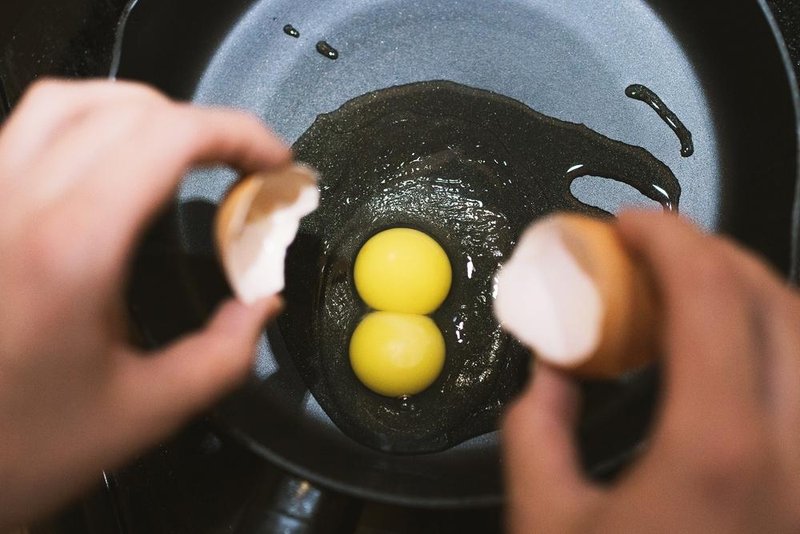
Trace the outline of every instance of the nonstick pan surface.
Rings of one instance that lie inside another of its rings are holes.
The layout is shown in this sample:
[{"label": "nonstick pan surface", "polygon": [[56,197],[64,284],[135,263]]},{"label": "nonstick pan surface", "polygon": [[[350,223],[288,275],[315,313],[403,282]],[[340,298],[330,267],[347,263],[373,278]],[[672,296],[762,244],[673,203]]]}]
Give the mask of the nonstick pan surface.
[{"label": "nonstick pan surface", "polygon": [[[682,186],[681,212],[707,229],[727,233],[761,253],[788,276],[792,268],[791,243],[797,169],[797,97],[785,50],[762,1],[613,1],[401,1],[297,2],[285,0],[221,2],[140,0],[130,13],[121,48],[118,76],[149,81],[175,96],[203,104],[235,106],[256,113],[289,142],[294,142],[318,117],[369,91],[417,81],[448,80],[510,96],[540,112],[565,121],[583,124],[611,138],[643,147],[671,168]],[[341,433],[310,395],[276,331],[260,340],[253,380],[215,409],[216,420],[256,451],[299,476],[352,495],[419,506],[461,506],[497,502],[502,494],[498,434],[486,434],[443,452],[423,455],[392,455],[363,446]],[[143,256],[169,258],[169,269],[135,271],[132,309],[153,343],[164,343],[193,321],[200,322],[228,291],[217,266],[208,228],[217,202],[237,177],[227,169],[208,169],[190,174],[179,191],[175,207],[155,229],[143,247]],[[580,428],[584,465],[598,477],[613,473],[640,448],[658,388],[655,370],[627,384],[603,386],[597,397],[603,408]],[[635,191],[608,179],[585,177],[572,186],[580,200],[614,212],[621,205],[653,205]],[[626,87],[636,82],[652,88],[692,131],[696,153],[682,158],[675,135],[647,106],[625,96]],[[320,39],[331,43],[341,54],[335,62],[319,54],[314,47]],[[141,296],[155,288],[162,293],[158,311]],[[288,37],[281,29],[290,23],[300,31],[300,38]]]}]

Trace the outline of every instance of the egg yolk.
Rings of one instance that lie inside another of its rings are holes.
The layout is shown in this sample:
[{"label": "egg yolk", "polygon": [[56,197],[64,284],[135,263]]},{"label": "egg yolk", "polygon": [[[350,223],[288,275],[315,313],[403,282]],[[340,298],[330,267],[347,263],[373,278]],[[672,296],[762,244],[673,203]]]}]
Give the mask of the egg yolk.
[{"label": "egg yolk", "polygon": [[357,255],[354,268],[355,285],[360,296],[369,306],[377,310],[419,314],[429,314],[441,305],[449,292],[452,279],[452,270],[446,253],[436,241],[425,233],[409,228],[394,228],[377,233],[365,243]]},{"label": "egg yolk", "polygon": [[442,334],[432,319],[426,316],[391,312],[374,312],[367,315],[355,329],[350,342],[350,363],[358,379],[371,390],[381,395],[395,397],[419,393],[431,385],[441,372],[445,359],[445,344]]}]

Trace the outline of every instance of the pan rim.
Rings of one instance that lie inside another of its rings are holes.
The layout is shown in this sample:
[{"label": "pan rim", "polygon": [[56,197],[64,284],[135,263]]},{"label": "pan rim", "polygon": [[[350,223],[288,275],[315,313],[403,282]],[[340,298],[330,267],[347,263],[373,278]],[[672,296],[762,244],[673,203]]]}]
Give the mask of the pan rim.
[{"label": "pan rim", "polygon": [[475,507],[486,508],[501,505],[504,501],[504,492],[479,494],[467,496],[439,497],[419,497],[360,486],[340,481],[336,479],[322,475],[295,462],[289,460],[253,439],[242,430],[226,423],[223,418],[216,417],[212,414],[211,419],[218,427],[248,449],[289,474],[317,485],[322,489],[335,491],[365,501],[416,508],[429,509],[459,509]]},{"label": "pan rim", "polygon": [[789,281],[796,286],[800,283],[800,142],[800,89],[798,75],[791,58],[787,44],[773,12],[765,0],[756,0],[768,24],[779,51],[786,75],[793,104],[795,131],[795,193],[792,214],[792,221],[790,251],[790,264]]}]

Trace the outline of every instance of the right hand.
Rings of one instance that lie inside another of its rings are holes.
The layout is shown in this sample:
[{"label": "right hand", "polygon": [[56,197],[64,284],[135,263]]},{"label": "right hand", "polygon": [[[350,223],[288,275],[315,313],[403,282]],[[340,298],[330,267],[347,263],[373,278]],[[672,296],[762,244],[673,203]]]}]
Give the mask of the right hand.
[{"label": "right hand", "polygon": [[648,532],[747,533],[800,532],[800,297],[761,261],[722,238],[706,236],[684,220],[660,214],[627,213],[619,218],[617,229],[630,251],[648,265],[658,285],[664,308],[663,345],[665,376],[663,399],[646,451],[635,465],[610,487],[589,482],[578,466],[574,434],[580,399],[575,382],[556,370],[539,364],[530,387],[508,412],[504,427],[511,532],[520,533]]}]

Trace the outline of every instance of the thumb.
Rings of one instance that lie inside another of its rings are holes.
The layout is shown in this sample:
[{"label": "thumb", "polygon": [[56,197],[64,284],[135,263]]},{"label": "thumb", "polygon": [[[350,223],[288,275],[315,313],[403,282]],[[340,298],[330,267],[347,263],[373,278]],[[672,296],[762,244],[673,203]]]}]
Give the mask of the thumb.
[{"label": "thumb", "polygon": [[203,330],[188,336],[157,353],[143,357],[124,357],[118,377],[116,389],[120,396],[118,404],[125,407],[126,422],[129,427],[128,435],[135,434],[137,441],[154,441],[171,431],[189,417],[208,406],[243,380],[252,366],[256,343],[268,319],[278,314],[282,305],[280,297],[271,297],[248,306],[234,300],[223,303]]},{"label": "thumb", "polygon": [[562,373],[544,364],[537,363],[531,385],[506,413],[503,429],[506,480],[509,496],[510,528],[512,532],[572,532],[581,517],[585,517],[588,508],[599,496],[600,490],[588,482],[581,473],[574,437],[574,431],[579,409],[579,394],[577,385]]}]

